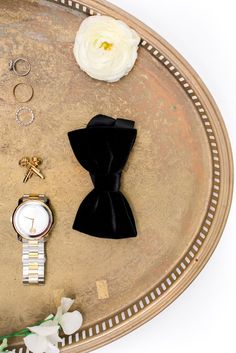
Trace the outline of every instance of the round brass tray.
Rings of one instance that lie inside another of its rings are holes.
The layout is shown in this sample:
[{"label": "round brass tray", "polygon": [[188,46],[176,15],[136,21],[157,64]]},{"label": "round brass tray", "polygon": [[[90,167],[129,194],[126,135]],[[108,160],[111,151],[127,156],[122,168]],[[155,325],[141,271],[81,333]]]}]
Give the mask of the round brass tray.
[{"label": "round brass tray", "polygon": [[[233,177],[230,144],[221,116],[210,94],[198,76],[184,59],[168,44],[149,28],[121,10],[103,1],[88,0],[84,2],[64,0],[6,0],[0,2],[0,109],[1,129],[0,152],[1,173],[0,206],[0,267],[1,271],[0,294],[0,331],[3,335],[27,326],[55,311],[61,295],[75,297],[75,307],[80,309],[84,317],[84,323],[80,332],[65,338],[62,347],[62,351],[75,352],[87,352],[123,335],[156,315],[175,299],[191,282],[204,266],[218,243],[226,221],[231,201]],[[138,137],[124,172],[122,188],[132,207],[137,223],[138,237],[120,240],[98,239],[72,230],[72,223],[80,202],[92,187],[88,174],[77,162],[68,143],[67,132],[85,126],[89,119],[98,113],[135,120],[138,133]],[[92,80],[76,66],[72,51],[75,34],[85,16],[97,13],[105,14],[122,19],[137,31],[142,38],[137,63],[130,74],[117,83],[111,84]],[[47,277],[45,286],[24,287],[21,283],[21,245],[18,241],[9,220],[19,198],[29,192],[44,193],[50,198],[55,212],[55,226],[47,244]],[[35,112],[35,122],[27,127],[19,126],[15,120],[15,112],[20,106],[14,99],[12,89],[19,81],[31,84],[34,90],[33,100],[25,104]],[[26,184],[22,183],[24,172],[18,165],[20,157],[38,155],[44,159],[42,170],[46,176],[45,181],[34,177]],[[19,78],[8,70],[8,61],[23,56],[30,61],[32,69],[27,77]],[[26,351],[21,341],[15,341],[16,352]]]}]

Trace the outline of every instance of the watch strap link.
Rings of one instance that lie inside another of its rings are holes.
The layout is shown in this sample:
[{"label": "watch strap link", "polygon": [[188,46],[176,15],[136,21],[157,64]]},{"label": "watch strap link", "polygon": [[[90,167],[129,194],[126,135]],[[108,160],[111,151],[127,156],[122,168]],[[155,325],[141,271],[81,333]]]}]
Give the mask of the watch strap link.
[{"label": "watch strap link", "polygon": [[22,259],[23,265],[23,284],[44,284],[45,280],[45,263],[46,259],[45,252],[45,244],[43,240],[28,240],[22,239],[23,251]]},{"label": "watch strap link", "polygon": [[21,197],[21,202],[27,201],[30,200],[39,200],[45,203],[49,202],[48,201],[48,198],[43,194],[24,194],[22,198]]}]

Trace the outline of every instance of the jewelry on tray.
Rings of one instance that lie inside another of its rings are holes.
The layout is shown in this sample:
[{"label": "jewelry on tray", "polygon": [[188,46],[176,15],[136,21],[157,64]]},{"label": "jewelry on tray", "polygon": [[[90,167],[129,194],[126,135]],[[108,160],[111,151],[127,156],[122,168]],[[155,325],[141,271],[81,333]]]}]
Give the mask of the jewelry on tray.
[{"label": "jewelry on tray", "polygon": [[[18,109],[16,113],[16,119],[17,123],[24,126],[28,126],[32,124],[35,119],[35,115],[34,113],[30,108],[26,107],[22,107]],[[30,118],[27,120],[26,121],[22,119],[22,113],[28,113],[30,114]]]},{"label": "jewelry on tray", "polygon": [[[29,74],[31,70],[31,66],[30,62],[26,59],[22,57],[20,57],[14,60],[11,60],[9,63],[9,70],[14,72],[16,75],[21,76],[25,76]],[[17,64],[21,62],[27,65],[26,66],[25,70],[21,71],[20,72],[17,68]]]},{"label": "jewelry on tray", "polygon": [[26,183],[34,174],[41,178],[41,179],[45,179],[44,175],[41,172],[37,167],[41,164],[43,160],[40,158],[35,156],[31,158],[31,161],[28,157],[24,157],[19,161],[19,165],[22,167],[26,167],[28,168],[24,178],[22,183]]},{"label": "jewelry on tray", "polygon": [[[32,98],[34,94],[34,90],[32,86],[31,85],[26,83],[21,82],[17,84],[16,84],[13,89],[13,94],[15,98],[18,102],[23,103],[29,102]],[[21,98],[22,94],[22,92],[20,93],[19,94],[19,89],[20,87],[23,88],[23,94],[23,98]],[[28,92],[24,92],[24,91],[25,88]],[[24,98],[24,94],[25,93],[25,96]]]}]

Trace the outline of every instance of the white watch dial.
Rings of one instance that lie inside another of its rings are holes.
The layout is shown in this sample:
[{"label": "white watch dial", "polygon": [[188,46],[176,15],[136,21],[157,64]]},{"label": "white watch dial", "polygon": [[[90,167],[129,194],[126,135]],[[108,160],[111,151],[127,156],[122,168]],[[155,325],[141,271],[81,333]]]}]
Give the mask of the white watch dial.
[{"label": "white watch dial", "polygon": [[52,217],[49,210],[43,203],[36,200],[31,200],[23,203],[17,208],[13,216],[13,224],[16,230],[20,235],[25,236],[29,238],[33,238],[38,237],[42,235],[50,229],[52,222]]}]

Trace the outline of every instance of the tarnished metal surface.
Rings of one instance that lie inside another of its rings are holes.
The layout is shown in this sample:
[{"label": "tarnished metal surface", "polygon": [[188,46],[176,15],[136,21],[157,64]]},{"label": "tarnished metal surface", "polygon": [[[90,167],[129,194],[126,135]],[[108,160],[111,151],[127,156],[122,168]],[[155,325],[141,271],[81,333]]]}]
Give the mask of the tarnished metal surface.
[{"label": "tarnished metal surface", "polygon": [[[135,302],[170,273],[191,245],[199,230],[209,205],[212,186],[212,157],[206,131],[194,104],[171,72],[144,48],[140,47],[138,60],[132,72],[118,83],[110,84],[93,80],[80,70],[75,61],[72,51],[75,34],[86,15],[45,1],[0,0],[0,110],[1,128],[0,151],[1,177],[0,202],[0,333],[5,334],[29,325],[55,311],[61,295],[76,297],[75,307],[80,309],[84,317],[84,327],[96,324]],[[122,189],[132,208],[136,219],[138,234],[137,238],[118,240],[98,239],[72,230],[72,224],[79,204],[92,187],[88,174],[77,162],[69,146],[67,132],[85,126],[89,119],[98,113],[135,120],[138,133],[136,142],[124,172],[122,182]],[[47,278],[45,286],[24,287],[21,282],[21,245],[17,240],[9,220],[18,200],[23,193],[45,193],[50,198],[55,214],[55,225],[47,244]],[[34,98],[26,104],[35,112],[35,120],[30,127],[19,126],[15,120],[15,112],[20,106],[14,99],[12,88],[19,82],[28,82],[34,88]],[[47,179],[32,178],[26,185],[22,184],[23,170],[17,165],[21,156],[39,155],[44,161],[42,170]],[[31,73],[26,77],[21,79],[8,70],[8,62],[20,56],[27,58],[31,64]],[[97,284],[101,281],[104,287],[98,292]],[[143,34],[147,28],[143,25]]]}]

